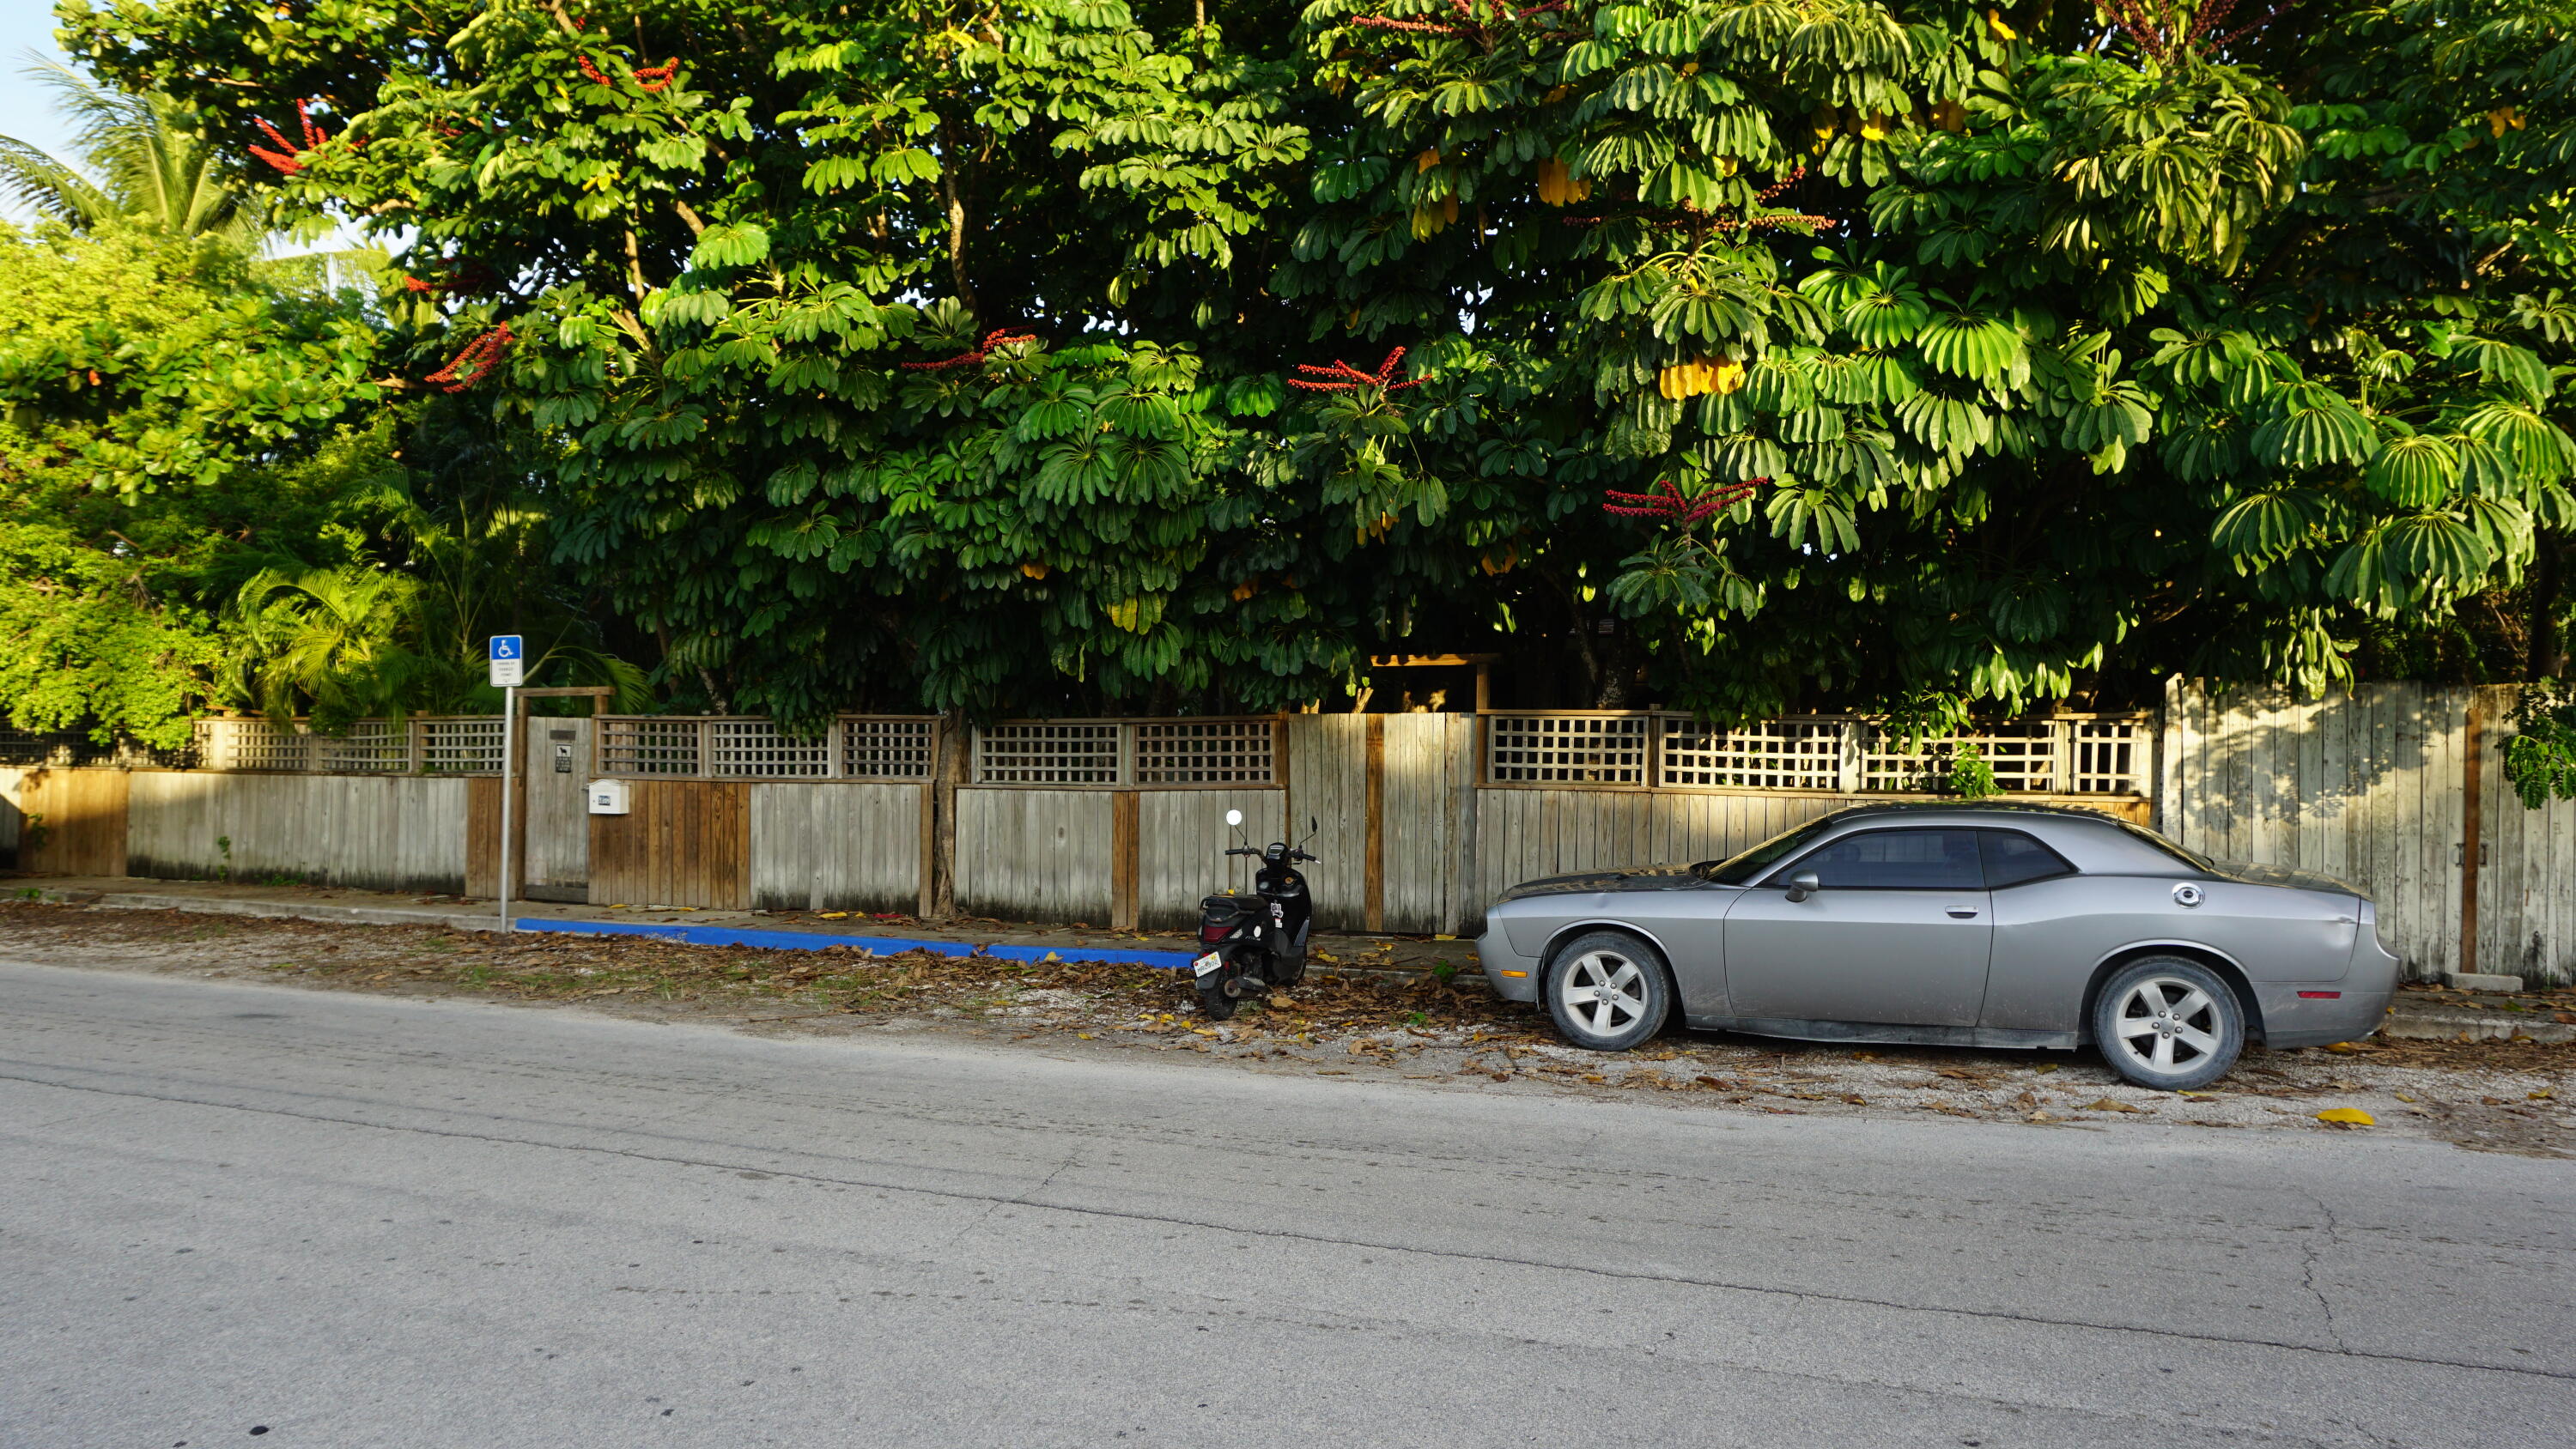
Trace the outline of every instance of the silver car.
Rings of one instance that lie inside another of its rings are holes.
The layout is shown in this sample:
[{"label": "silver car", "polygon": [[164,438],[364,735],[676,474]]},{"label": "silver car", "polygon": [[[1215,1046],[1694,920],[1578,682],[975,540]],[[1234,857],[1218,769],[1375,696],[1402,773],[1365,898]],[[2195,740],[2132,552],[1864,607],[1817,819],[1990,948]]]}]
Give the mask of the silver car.
[{"label": "silver car", "polygon": [[2224,1074],[2249,1039],[2280,1047],[2348,1041],[2375,1030],[2399,981],[2400,963],[2378,939],[2373,903],[2346,884],[2315,874],[2211,860],[2108,814],[2037,806],[1892,804],[1844,810],[1802,825],[1723,862],[1555,877],[1517,885],[1489,910],[1477,951],[1495,989],[1513,1001],[1543,1001],[1565,1036],[1588,1049],[1627,1050],[1653,1037],[1677,1014],[1688,1026],[1826,1041],[2060,1048],[2092,1043],[2128,1079],[2154,1088],[2190,1089]]}]

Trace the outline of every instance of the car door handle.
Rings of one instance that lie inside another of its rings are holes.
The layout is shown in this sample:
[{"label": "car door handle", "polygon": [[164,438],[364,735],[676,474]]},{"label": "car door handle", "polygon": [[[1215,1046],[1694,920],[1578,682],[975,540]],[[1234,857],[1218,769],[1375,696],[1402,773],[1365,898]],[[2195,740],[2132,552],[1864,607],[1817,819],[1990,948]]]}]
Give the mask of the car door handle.
[{"label": "car door handle", "polygon": [[1975,908],[1953,907],[1947,909],[1947,914],[1953,918],[1966,919],[1975,917],[1978,913]]}]

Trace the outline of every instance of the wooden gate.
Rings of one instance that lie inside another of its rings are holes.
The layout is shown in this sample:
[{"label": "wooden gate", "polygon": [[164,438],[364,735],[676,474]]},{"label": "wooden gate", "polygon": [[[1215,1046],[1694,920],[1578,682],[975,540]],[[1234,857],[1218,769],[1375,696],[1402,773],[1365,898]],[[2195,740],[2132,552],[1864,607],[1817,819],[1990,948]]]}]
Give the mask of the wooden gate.
[{"label": "wooden gate", "polygon": [[17,816],[17,868],[28,873],[120,877],[126,875],[128,775],[123,769],[41,766],[0,772],[0,793]]}]

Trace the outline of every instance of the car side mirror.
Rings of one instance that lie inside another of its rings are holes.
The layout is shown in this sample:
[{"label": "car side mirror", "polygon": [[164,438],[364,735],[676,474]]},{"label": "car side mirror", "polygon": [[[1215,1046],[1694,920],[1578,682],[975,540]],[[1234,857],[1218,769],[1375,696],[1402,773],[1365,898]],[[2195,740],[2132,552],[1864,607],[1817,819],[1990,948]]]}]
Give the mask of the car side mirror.
[{"label": "car side mirror", "polygon": [[1819,875],[1812,871],[1804,871],[1789,878],[1787,900],[1793,903],[1802,902],[1822,889]]}]

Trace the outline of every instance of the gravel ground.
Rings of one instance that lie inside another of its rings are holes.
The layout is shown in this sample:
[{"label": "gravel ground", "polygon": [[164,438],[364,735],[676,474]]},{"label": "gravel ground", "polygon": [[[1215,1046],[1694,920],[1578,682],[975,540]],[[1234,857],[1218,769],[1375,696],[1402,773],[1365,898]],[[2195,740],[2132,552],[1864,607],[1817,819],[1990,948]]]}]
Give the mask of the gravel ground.
[{"label": "gravel ground", "polygon": [[[1075,961],[1020,964],[981,958],[698,947],[634,938],[466,933],[12,902],[0,906],[0,955],[50,964],[421,995],[461,994],[581,1007],[638,1019],[716,1019],[762,1033],[938,1032],[1073,1051],[1189,1051],[1236,1069],[1416,1080],[1456,1090],[1647,1093],[1678,1108],[1834,1115],[1920,1113],[2096,1132],[2147,1121],[2246,1130],[2349,1131],[2442,1139],[2470,1149],[2576,1157],[2576,1046],[2375,1040],[2329,1048],[2250,1053],[2211,1092],[2153,1092],[2122,1083],[2095,1054],[1804,1044],[1718,1033],[1672,1032],[1648,1049],[1614,1057],[1567,1048],[1537,1009],[1496,999],[1472,968],[1427,974],[1375,970],[1366,958],[1316,966],[1305,983],[1218,1026],[1199,1017],[1186,981],[1167,971]],[[2376,1119],[2369,1128],[2327,1124],[2316,1113],[2354,1107]]]}]

